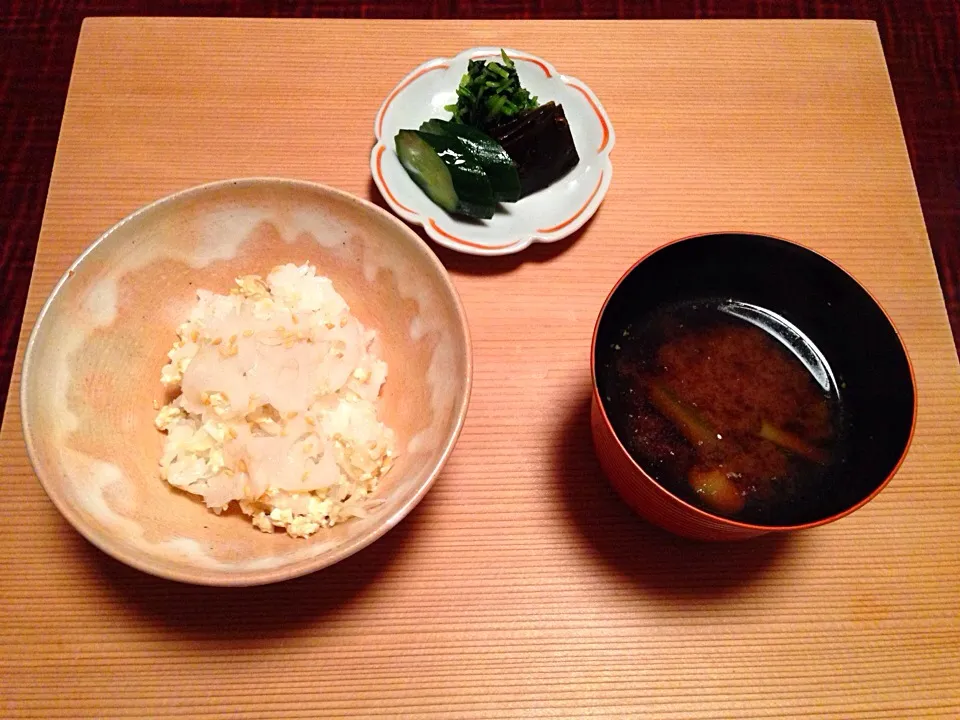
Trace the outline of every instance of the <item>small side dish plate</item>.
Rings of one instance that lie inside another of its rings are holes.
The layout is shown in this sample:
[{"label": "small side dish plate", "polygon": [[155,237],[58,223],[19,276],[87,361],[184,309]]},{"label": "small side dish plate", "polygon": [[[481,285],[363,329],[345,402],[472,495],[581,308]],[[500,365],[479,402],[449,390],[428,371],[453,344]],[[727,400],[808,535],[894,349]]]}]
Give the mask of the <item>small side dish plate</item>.
[{"label": "small side dish plate", "polygon": [[449,118],[450,114],[444,107],[457,101],[456,90],[470,60],[500,58],[500,47],[489,46],[465,50],[453,58],[435,58],[414,69],[389,93],[376,116],[374,130],[377,141],[371,153],[371,173],[380,192],[393,211],[407,222],[422,226],[431,239],[451,249],[474,255],[503,255],[519,252],[534,242],[554,242],[569,236],[583,226],[597,210],[611,182],[612,168],[609,156],[615,141],[613,126],[596,95],[581,80],[558,73],[550,63],[526,52],[503,48],[516,65],[521,84],[543,103],[551,100],[563,105],[580,158],[579,164],[554,184],[515,203],[501,205],[491,220],[476,220],[451,216],[431,201],[406,173],[396,154],[393,140],[400,129],[419,127],[422,122],[434,117]]}]

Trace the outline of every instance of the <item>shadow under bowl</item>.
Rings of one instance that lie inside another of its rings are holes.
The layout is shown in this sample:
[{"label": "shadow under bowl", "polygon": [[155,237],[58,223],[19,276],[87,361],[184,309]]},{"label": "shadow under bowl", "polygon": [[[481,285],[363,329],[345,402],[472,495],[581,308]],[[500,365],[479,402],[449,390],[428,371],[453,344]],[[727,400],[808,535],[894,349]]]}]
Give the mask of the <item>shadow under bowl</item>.
[{"label": "shadow under bowl", "polygon": [[[916,417],[916,392],[912,369],[904,345],[888,317],[870,293],[840,267],[813,251],[782,239],[750,234],[710,234],[683,239],[657,249],[636,263],[613,288],[597,320],[592,347],[593,396],[590,426],[601,467],[624,500],[645,519],[679,535],[706,540],[741,540],[773,531],[797,530],[832,522],[860,508],[879,493],[897,471],[909,448]],[[796,332],[796,339],[824,361],[840,389],[845,452],[811,502],[798,514],[766,524],[725,517],[696,506],[696,499],[668,489],[626,449],[629,443],[617,435],[612,399],[625,390],[611,371],[615,349],[625,328],[666,307],[700,300],[731,301],[754,306]]]}]

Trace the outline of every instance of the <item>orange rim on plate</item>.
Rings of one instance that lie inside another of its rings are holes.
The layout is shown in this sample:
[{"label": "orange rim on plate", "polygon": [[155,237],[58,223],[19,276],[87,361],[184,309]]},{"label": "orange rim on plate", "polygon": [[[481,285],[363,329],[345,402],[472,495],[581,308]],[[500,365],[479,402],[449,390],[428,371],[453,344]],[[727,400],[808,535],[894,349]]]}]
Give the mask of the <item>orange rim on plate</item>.
[{"label": "orange rim on plate", "polygon": [[550,233],[555,232],[569,225],[579,218],[587,209],[591,204],[599,191],[603,181],[604,174],[601,170],[601,174],[593,191],[587,200],[579,210],[572,216],[560,224],[547,228],[542,228],[537,230],[538,233]]},{"label": "orange rim on plate", "polygon": [[439,226],[432,217],[428,221],[431,228],[444,237],[451,240],[473,248],[495,250],[507,248],[515,244],[513,242],[500,245],[489,245],[481,244],[466,240],[453,235],[439,227]]},{"label": "orange rim on plate", "polygon": [[397,95],[415,80],[429,72],[439,69],[446,69],[450,66],[446,64],[440,64],[424,68],[416,72],[410,76],[394,89],[385,102],[378,118],[376,133],[378,137],[382,134],[383,121],[390,105]]},{"label": "orange rim on plate", "polygon": [[376,165],[376,172],[381,185],[388,197],[388,199],[400,209],[405,212],[413,214],[412,210],[399,202],[390,189],[385,180],[382,170],[382,158],[387,146],[381,146],[377,152]]},{"label": "orange rim on plate", "polygon": [[577,90],[585,97],[600,123],[603,131],[603,137],[600,145],[597,151],[599,153],[605,149],[609,141],[609,128],[603,116],[590,94],[582,87],[574,83],[566,82],[568,86]]}]

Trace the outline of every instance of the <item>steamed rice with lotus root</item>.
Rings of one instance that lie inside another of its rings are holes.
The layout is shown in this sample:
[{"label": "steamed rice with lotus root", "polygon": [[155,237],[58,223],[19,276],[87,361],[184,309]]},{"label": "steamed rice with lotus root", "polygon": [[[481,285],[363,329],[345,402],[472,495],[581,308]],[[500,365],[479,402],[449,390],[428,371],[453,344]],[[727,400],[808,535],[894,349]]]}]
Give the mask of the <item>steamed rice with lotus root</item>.
[{"label": "steamed rice with lotus root", "polygon": [[378,482],[394,463],[395,434],[378,417],[378,399],[387,375],[387,364],[377,356],[375,332],[362,326],[329,280],[310,265],[287,264],[275,268],[264,278],[251,274],[236,279],[236,285],[227,296],[199,289],[197,303],[181,327],[160,378],[165,386],[179,395],[157,413],[155,425],[166,434],[160,465],[160,476],[174,487],[197,496],[218,515],[235,503],[264,533],[283,528],[292,537],[306,537],[346,519],[365,516],[373,504]]}]

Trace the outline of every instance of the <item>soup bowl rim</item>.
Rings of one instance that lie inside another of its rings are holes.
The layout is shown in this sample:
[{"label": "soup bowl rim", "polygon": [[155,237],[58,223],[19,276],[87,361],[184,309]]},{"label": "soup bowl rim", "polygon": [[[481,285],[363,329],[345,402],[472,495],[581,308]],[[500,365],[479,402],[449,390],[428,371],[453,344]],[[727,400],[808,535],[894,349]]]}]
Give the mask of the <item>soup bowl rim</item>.
[{"label": "soup bowl rim", "polygon": [[[916,430],[918,403],[915,369],[902,336],[887,311],[870,290],[842,265],[820,252],[798,242],[771,234],[736,230],[725,230],[691,234],[662,243],[641,256],[620,276],[607,295],[597,316],[592,334],[590,364],[593,402],[606,431],[614,440],[618,449],[629,462],[635,472],[640,473],[662,494],[702,521],[718,523],[754,534],[802,530],[827,524],[851,514],[873,500],[889,483],[899,470],[906,458]],[[736,235],[775,241],[815,255],[847,276],[863,291],[880,311],[893,331],[907,364],[912,392],[911,420],[906,442],[896,462],[883,480],[867,495],[849,507],[825,517],[807,522],[794,524],[764,524],[745,522],[709,512],[690,503],[669,490],[653,477],[630,453],[613,427],[600,394],[596,365],[599,330],[614,295],[639,266],[663,250],[694,239],[728,235]]]}]

